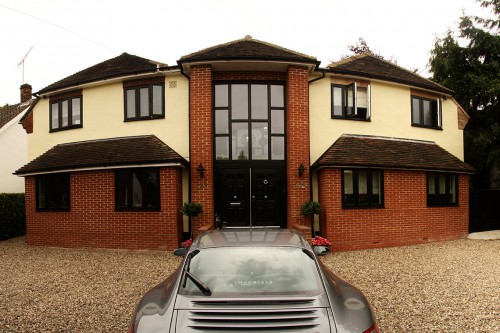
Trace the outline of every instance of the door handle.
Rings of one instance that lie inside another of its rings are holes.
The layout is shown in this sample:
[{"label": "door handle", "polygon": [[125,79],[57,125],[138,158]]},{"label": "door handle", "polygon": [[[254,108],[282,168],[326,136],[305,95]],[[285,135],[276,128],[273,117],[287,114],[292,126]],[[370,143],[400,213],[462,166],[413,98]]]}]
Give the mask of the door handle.
[{"label": "door handle", "polygon": [[232,202],[231,201],[230,206],[241,206],[241,202]]}]

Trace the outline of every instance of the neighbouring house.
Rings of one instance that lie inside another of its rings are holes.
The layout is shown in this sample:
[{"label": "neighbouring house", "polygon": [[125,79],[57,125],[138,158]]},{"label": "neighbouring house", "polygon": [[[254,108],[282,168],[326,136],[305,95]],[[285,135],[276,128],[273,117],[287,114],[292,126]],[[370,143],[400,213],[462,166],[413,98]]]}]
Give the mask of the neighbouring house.
[{"label": "neighbouring house", "polygon": [[23,116],[34,103],[35,99],[32,99],[32,87],[28,84],[23,84],[20,88],[20,103],[12,105],[6,105],[0,108],[0,193],[24,193],[25,189],[24,180],[17,176],[13,175],[13,171],[28,162],[28,137],[25,131],[19,124],[19,122]]},{"label": "neighbouring house", "polygon": [[[310,238],[314,230],[331,241],[336,251],[412,244],[465,237],[468,232],[468,204],[469,176],[475,170],[463,162],[463,130],[469,117],[453,98],[451,90],[370,54],[357,55],[322,68],[316,58],[246,36],[242,39],[211,47],[183,56],[172,66],[125,53],[67,77],[37,92],[38,103],[23,120],[29,134],[29,163],[17,169],[16,174],[25,178],[26,192],[27,243],[47,246],[170,249],[177,248],[186,234],[196,235],[203,230],[214,226],[214,215],[219,215],[225,227],[296,228]],[[310,199],[321,202],[321,214],[314,221],[300,215],[300,206]],[[183,202],[201,202],[204,212],[190,220],[180,214]]]}]

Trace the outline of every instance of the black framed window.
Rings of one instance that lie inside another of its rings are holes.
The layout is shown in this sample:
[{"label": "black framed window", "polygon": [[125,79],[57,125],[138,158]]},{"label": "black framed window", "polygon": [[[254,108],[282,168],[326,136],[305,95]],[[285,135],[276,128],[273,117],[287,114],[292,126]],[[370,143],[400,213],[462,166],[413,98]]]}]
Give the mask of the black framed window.
[{"label": "black framed window", "polygon": [[370,84],[366,87],[359,87],[356,82],[348,85],[331,84],[331,99],[332,104],[331,115],[332,118],[350,119],[357,120],[366,120],[370,119]]},{"label": "black framed window", "polygon": [[440,102],[439,98],[435,99],[431,99],[412,95],[411,98],[411,105],[412,125],[417,126],[430,128],[441,129],[441,109]]},{"label": "black framed window", "polygon": [[342,169],[342,204],[343,208],[359,208],[366,207],[370,208],[379,207],[383,207],[384,203],[383,198],[383,170],[365,169]]},{"label": "black framed window", "polygon": [[215,159],[219,161],[224,160],[270,160],[281,161],[285,159],[285,86],[281,83],[239,83],[218,83],[214,85],[214,99]]},{"label": "black framed window", "polygon": [[455,174],[447,173],[427,172],[427,202],[428,206],[453,206],[458,205],[458,176]]},{"label": "black framed window", "polygon": [[115,171],[115,206],[117,210],[160,210],[160,193],[159,170],[158,168],[137,168],[135,169],[120,169]]},{"label": "black framed window", "polygon": [[52,174],[36,176],[36,206],[37,210],[41,211],[45,210],[50,211],[70,211],[70,176],[66,172],[61,174]]},{"label": "black framed window", "polygon": [[165,117],[165,88],[164,83],[155,83],[153,84],[149,84],[131,87],[125,87],[124,90],[125,118],[126,121],[135,120],[141,120],[163,118]]},{"label": "black framed window", "polygon": [[83,109],[82,96],[76,96],[74,97],[70,97],[53,101],[50,102],[50,131],[56,131],[82,127]]}]

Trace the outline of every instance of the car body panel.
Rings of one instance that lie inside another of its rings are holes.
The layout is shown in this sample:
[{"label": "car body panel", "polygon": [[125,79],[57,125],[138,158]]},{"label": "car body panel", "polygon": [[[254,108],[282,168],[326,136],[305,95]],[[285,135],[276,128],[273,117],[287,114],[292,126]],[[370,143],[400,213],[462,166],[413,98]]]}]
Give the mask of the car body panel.
[{"label": "car body panel", "polygon": [[[307,241],[295,231],[283,229],[261,229],[255,230],[225,229],[209,231],[197,238],[193,243],[180,267],[164,281],[146,293],[141,300],[134,314],[132,332],[138,333],[175,332],[215,332],[219,330],[243,332],[325,332],[362,333],[374,325],[375,319],[368,302],[360,291],[338,277],[318,260]],[[251,247],[287,247],[300,249],[314,260],[322,286],[320,291],[313,295],[233,295],[229,297],[184,295],[180,294],[184,264],[190,252],[223,247],[246,248],[251,252]]]}]

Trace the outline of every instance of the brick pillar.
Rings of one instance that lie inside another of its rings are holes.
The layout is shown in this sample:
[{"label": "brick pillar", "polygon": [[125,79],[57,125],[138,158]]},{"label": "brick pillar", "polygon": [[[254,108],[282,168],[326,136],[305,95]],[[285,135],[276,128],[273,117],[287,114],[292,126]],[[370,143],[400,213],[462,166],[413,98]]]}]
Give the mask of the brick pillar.
[{"label": "brick pillar", "polygon": [[[191,201],[202,204],[203,208],[203,213],[196,217],[192,218],[192,225],[193,237],[195,237],[198,229],[202,226],[214,223],[214,199],[213,178],[214,174],[213,169],[213,131],[212,126],[213,122],[212,115],[212,73],[210,65],[191,66],[190,76],[190,145]],[[205,168],[204,176],[202,179],[197,169],[200,163]]]},{"label": "brick pillar", "polygon": [[[287,200],[288,204],[287,209],[287,215],[288,227],[294,224],[310,227],[311,223],[310,218],[303,218],[300,214],[300,208],[303,203],[310,199],[310,176],[309,171],[310,159],[309,118],[309,106],[308,71],[306,67],[298,66],[289,66],[287,73],[287,92],[286,96],[287,102],[287,141],[286,145],[287,149]],[[305,166],[305,172],[299,178],[298,169],[301,163]]]}]

